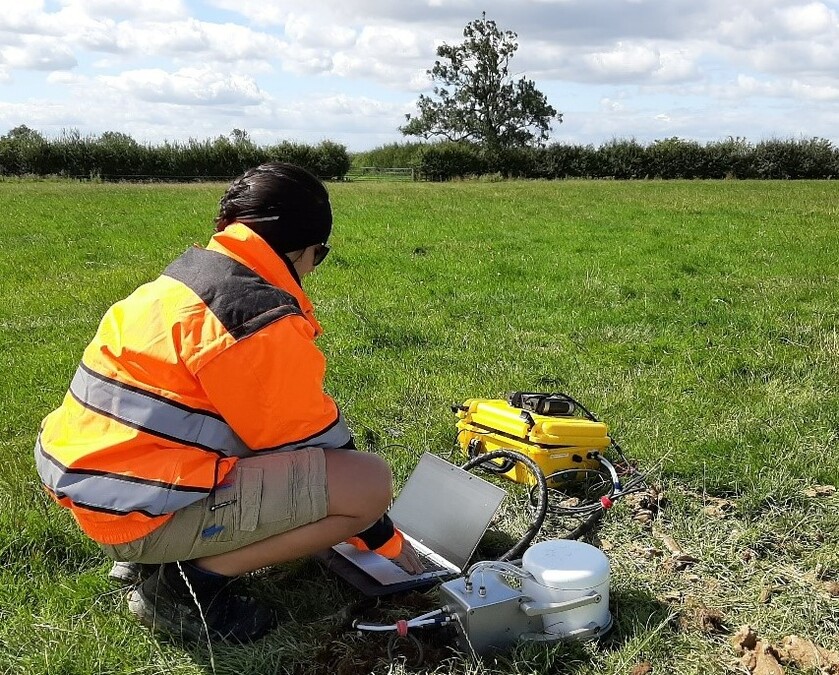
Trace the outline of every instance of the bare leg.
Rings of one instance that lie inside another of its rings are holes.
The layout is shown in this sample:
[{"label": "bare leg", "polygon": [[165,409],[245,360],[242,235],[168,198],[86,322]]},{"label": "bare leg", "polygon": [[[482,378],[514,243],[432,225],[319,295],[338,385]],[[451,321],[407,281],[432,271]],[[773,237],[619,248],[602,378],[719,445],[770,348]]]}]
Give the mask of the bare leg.
[{"label": "bare leg", "polygon": [[223,554],[201,558],[195,561],[201,568],[227,576],[235,576],[272,565],[304,557],[323,550],[364,530],[384,514],[392,500],[392,476],[388,464],[378,456],[362,452],[339,450],[325,450],[328,502],[327,516],[320,520]]}]

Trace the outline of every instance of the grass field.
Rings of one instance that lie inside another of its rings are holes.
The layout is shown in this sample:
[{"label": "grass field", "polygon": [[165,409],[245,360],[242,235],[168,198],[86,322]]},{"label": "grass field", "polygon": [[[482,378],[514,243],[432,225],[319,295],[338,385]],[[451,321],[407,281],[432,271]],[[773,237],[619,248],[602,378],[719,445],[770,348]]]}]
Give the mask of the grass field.
[{"label": "grass field", "polygon": [[[423,449],[448,457],[455,431],[450,405],[470,397],[494,397],[516,389],[566,391],[597,413],[665,495],[651,504],[618,504],[596,536],[611,558],[614,630],[601,644],[522,647],[481,665],[447,648],[444,639],[430,635],[424,673],[626,673],[649,662],[655,673],[743,673],[728,635],[747,622],[773,643],[794,632],[832,650],[839,649],[839,496],[829,488],[839,485],[839,184],[832,182],[488,182],[331,185],[336,224],[328,261],[306,283],[326,332],[319,344],[329,359],[328,389],[339,401],[360,444],[389,458],[401,484]],[[122,594],[107,584],[108,561],[39,489],[31,451],[39,422],[59,401],[104,309],[159,272],[193,242],[206,243],[223,185],[122,185],[0,181],[0,364],[0,459],[0,673],[323,673],[404,672],[403,664],[389,665],[382,639],[346,632],[337,617],[360,596],[309,560],[261,573],[252,582],[288,618],[274,634],[250,648],[186,646],[158,641],[129,616]],[[409,617],[435,606],[434,592],[390,600],[363,615],[369,619]],[[668,536],[698,560],[675,566],[664,541]],[[541,538],[556,534],[549,521]]]}]

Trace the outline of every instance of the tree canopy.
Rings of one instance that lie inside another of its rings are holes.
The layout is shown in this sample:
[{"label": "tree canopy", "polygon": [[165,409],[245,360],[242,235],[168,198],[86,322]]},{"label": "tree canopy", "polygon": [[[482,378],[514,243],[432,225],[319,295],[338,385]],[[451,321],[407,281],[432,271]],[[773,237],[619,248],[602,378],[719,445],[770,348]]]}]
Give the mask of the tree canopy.
[{"label": "tree canopy", "polygon": [[434,82],[433,97],[421,95],[417,103],[417,116],[406,115],[407,123],[399,129],[403,134],[427,139],[439,137],[454,141],[473,141],[485,146],[490,151],[533,145],[542,146],[548,139],[553,119],[561,123],[563,117],[547,101],[546,96],[537,89],[534,82],[523,77],[516,80],[509,73],[510,62],[518,48],[517,35],[511,31],[503,31],[483,13],[481,18],[469,22],[463,30],[464,41],[457,45],[442,44],[437,50],[438,59],[428,73]]}]

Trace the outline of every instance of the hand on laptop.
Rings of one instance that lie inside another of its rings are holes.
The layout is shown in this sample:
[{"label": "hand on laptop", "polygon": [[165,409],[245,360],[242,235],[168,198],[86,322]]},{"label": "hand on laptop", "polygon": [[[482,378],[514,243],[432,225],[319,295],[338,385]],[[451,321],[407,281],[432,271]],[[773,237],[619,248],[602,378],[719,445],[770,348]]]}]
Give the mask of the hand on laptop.
[{"label": "hand on laptop", "polygon": [[410,574],[418,574],[424,571],[424,567],[414,548],[407,540],[403,538],[401,552],[391,561]]}]

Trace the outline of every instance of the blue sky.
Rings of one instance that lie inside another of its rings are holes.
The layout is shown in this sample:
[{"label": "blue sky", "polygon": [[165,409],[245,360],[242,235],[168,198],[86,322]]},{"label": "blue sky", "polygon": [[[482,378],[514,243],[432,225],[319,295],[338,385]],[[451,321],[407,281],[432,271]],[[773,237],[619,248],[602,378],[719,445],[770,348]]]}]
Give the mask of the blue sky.
[{"label": "blue sky", "polygon": [[565,120],[554,126],[552,141],[599,144],[614,138],[634,138],[644,142],[676,136],[705,142],[737,135],[748,139],[822,137],[839,142],[839,0],[487,0],[481,3],[459,0],[6,0],[0,16],[0,134],[22,123],[52,137],[72,128],[86,135],[119,130],[142,142],[214,137],[244,128],[256,142],[336,140],[354,152],[405,139],[398,130],[420,93],[431,91],[428,75],[438,44],[460,42],[464,25],[484,11],[503,28],[517,32],[520,46],[511,70],[534,80]]}]

